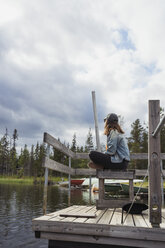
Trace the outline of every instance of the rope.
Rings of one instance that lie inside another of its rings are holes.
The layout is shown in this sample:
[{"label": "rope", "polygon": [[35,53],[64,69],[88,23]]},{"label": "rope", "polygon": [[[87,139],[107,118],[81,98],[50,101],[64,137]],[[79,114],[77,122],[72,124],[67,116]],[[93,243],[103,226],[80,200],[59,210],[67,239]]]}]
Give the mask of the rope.
[{"label": "rope", "polygon": [[141,189],[144,182],[144,181],[148,175],[148,169],[144,177],[142,183],[141,181],[141,185],[140,185],[138,190],[134,198],[128,211],[123,222],[123,225],[125,221],[133,205],[140,190]]}]

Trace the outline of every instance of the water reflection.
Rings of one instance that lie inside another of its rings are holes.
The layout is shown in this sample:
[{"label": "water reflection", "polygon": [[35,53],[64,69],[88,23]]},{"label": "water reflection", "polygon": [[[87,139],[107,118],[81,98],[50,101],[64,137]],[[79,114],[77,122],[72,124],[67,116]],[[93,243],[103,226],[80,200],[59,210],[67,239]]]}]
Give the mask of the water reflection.
[{"label": "water reflection", "polygon": [[[27,248],[36,247],[47,248],[48,244],[47,240],[36,239],[32,231],[31,222],[33,218],[43,215],[43,209],[42,211],[43,201],[43,186],[27,185],[0,184],[0,247],[7,248],[22,247]],[[68,206],[68,189],[55,186],[48,186],[48,192],[47,211],[48,213],[53,212]],[[73,189],[71,192],[71,205],[82,205],[95,204],[95,200],[97,199],[97,195],[91,193],[91,201],[90,203],[89,191],[83,191],[79,189]]]}]

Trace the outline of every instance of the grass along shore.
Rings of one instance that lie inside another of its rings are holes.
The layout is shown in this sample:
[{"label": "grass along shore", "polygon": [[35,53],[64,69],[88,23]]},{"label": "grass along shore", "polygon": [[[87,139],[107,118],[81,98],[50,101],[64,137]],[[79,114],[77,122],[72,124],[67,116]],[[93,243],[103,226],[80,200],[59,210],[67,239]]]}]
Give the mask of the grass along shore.
[{"label": "grass along shore", "polygon": [[[38,178],[32,177],[27,177],[19,178],[15,176],[0,176],[0,183],[13,184],[11,183],[16,184],[44,184],[44,177],[36,177]],[[62,181],[62,178],[60,177],[49,177],[49,182],[56,184],[57,183]],[[64,177],[64,180],[67,180],[67,178],[65,179]]]}]

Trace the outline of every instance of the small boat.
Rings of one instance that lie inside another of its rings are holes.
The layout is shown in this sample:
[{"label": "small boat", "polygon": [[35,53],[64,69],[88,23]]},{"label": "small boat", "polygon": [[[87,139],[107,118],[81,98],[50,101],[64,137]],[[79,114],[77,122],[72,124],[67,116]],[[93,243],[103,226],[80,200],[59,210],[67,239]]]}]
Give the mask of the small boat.
[{"label": "small boat", "polygon": [[[114,180],[110,182],[105,182],[104,184],[105,192],[108,193],[119,195],[128,195],[129,193],[129,185],[124,183],[123,184],[123,180]],[[140,191],[138,186],[134,186],[134,193],[135,195],[138,191],[139,189],[139,193],[148,193],[148,188],[141,187],[140,189]],[[94,184],[93,184],[92,188],[92,192],[98,192],[99,190],[98,182]],[[136,180],[136,182],[142,181],[140,180]]]},{"label": "small boat", "polygon": [[81,183],[83,183],[85,179],[71,179],[71,185],[74,186],[79,186],[83,184]]},{"label": "small boat", "polygon": [[[134,186],[134,191],[135,195],[139,190],[139,193],[148,193],[148,188],[142,187],[141,186],[140,191],[138,186]],[[129,194],[129,185],[127,184],[121,184],[122,188],[123,188],[123,192],[126,192],[124,193]]]},{"label": "small boat", "polygon": [[[113,192],[118,193],[122,191],[122,188],[120,183],[106,183],[104,184],[105,190],[105,192],[110,192],[108,193],[112,192],[111,193]],[[92,192],[98,192],[99,190],[98,184],[93,184],[92,188]]]}]

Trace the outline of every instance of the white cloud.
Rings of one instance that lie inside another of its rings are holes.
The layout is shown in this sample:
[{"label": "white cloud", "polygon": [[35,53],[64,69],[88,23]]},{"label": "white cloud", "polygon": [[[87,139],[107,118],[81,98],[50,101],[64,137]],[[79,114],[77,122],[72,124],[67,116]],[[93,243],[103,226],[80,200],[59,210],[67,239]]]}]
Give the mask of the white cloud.
[{"label": "white cloud", "polygon": [[87,0],[68,0],[47,1],[37,0],[32,2],[19,0],[15,2],[8,0],[1,4],[0,17],[0,85],[1,89],[0,96],[0,108],[3,114],[0,124],[1,132],[6,126],[10,129],[17,128],[23,140],[29,144],[42,140],[43,132],[46,131],[66,142],[70,142],[75,131],[80,144],[84,142],[90,126],[94,131],[91,90],[95,90],[97,103],[101,139],[105,140],[102,134],[104,116],[109,112],[115,112],[124,117],[126,133],[129,134],[131,123],[138,118],[142,121],[147,121],[148,99],[160,99],[162,108],[165,106],[164,94],[165,58],[164,46],[165,40],[164,28],[165,20],[164,14],[165,8],[165,2],[161,0],[156,1],[142,0],[137,1],[127,0],[97,0],[93,1]]}]

